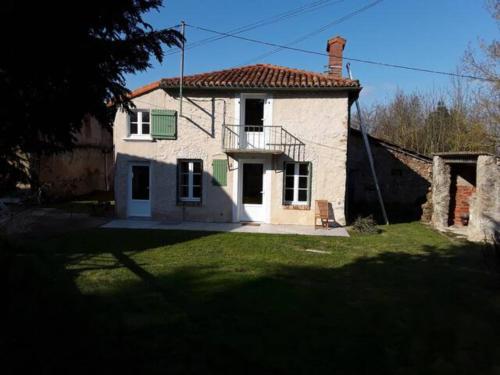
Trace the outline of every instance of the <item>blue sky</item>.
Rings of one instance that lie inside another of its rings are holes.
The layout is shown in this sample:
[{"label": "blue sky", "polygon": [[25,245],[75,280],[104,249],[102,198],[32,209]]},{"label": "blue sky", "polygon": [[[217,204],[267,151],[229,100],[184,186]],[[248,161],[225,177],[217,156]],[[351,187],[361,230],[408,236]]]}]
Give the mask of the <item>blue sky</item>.
[{"label": "blue sky", "polygon": [[[325,52],[326,39],[339,34],[348,40],[344,53],[348,57],[454,72],[460,63],[463,54],[469,43],[477,46],[479,37],[489,40],[498,36],[497,26],[486,10],[484,0],[385,0],[375,6],[294,46],[300,48]],[[165,0],[162,10],[147,15],[145,19],[155,27],[162,28],[178,24],[183,19],[186,23],[224,32],[290,10],[312,3],[318,0]],[[282,51],[258,61],[251,61],[273,48],[232,38],[224,39],[186,51],[185,75],[221,69],[248,63],[268,63],[321,72],[325,70],[327,56],[317,56],[291,51]],[[368,105],[388,99],[398,87],[407,91],[443,90],[450,82],[449,77],[369,65],[355,62],[351,64],[355,77],[359,79],[364,87],[363,102]],[[282,44],[287,44],[295,39],[373,2],[373,0],[332,1],[320,9],[240,34],[246,37]],[[126,76],[128,87],[132,89],[161,78],[179,75],[179,53],[167,56],[162,64],[155,62],[153,68],[139,74]],[[193,42],[214,35],[209,33],[186,27],[187,42]]]}]

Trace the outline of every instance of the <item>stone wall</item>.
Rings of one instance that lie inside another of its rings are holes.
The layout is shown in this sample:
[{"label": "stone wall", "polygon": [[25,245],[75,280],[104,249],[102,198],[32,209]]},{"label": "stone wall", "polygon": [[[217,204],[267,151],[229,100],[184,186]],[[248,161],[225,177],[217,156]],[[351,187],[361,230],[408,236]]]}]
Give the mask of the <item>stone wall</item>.
[{"label": "stone wall", "polygon": [[472,197],[470,203],[470,219],[468,229],[468,239],[472,241],[480,241],[493,242],[496,235],[497,241],[500,237],[500,163],[498,157],[487,155],[480,155],[477,161],[476,192]]},{"label": "stone wall", "polygon": [[49,156],[42,156],[40,163],[40,173],[39,171],[40,182],[46,185],[45,191],[48,193],[50,199],[59,199],[88,194],[94,191],[104,191],[112,189],[113,155],[111,151],[105,152],[99,148],[83,147],[77,147],[73,151]]},{"label": "stone wall", "polygon": [[500,165],[499,158],[492,155],[480,155],[475,159],[471,159],[470,155],[463,154],[463,158],[469,158],[463,162],[454,160],[450,165],[446,161],[446,157],[454,156],[434,156],[433,165],[433,208],[432,223],[439,230],[446,230],[450,225],[461,226],[461,217],[468,213],[469,217],[467,231],[467,237],[470,241],[487,242],[493,242],[495,237],[500,239]]},{"label": "stone wall", "polygon": [[72,151],[40,157],[38,171],[40,183],[45,185],[45,190],[50,199],[60,199],[83,195],[99,190],[108,190],[112,189],[113,163],[113,141],[112,134],[109,130],[104,128],[92,117],[84,118],[82,129],[76,136],[76,146]]},{"label": "stone wall", "polygon": [[434,156],[433,161],[433,167],[432,174],[433,178],[432,187],[433,212],[432,217],[432,224],[438,229],[443,229],[448,227],[448,223],[450,202],[451,171],[450,165],[446,164],[443,158],[439,156]]},{"label": "stone wall", "polygon": [[[390,221],[398,221],[404,219],[419,219],[421,215],[421,206],[426,200],[426,195],[431,184],[432,164],[430,159],[375,138],[369,137],[379,184]],[[363,141],[359,131],[352,129],[349,137],[348,168],[348,193],[349,215],[351,220],[360,215],[380,212],[379,204]]]},{"label": "stone wall", "polygon": [[113,137],[112,132],[108,129],[104,127],[94,118],[88,115],[83,121],[82,127],[79,133],[75,135],[76,139],[76,145],[81,147],[86,146],[91,146],[105,148],[110,149],[113,144]]}]

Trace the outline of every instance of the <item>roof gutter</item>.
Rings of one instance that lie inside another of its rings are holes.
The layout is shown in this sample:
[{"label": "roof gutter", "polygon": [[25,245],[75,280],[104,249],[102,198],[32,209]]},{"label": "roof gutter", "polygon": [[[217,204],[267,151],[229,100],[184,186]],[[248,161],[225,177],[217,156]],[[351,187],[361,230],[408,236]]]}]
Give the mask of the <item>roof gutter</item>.
[{"label": "roof gutter", "polygon": [[[346,91],[359,93],[362,89],[362,86],[356,87],[246,87],[242,86],[220,87],[191,87],[184,85],[182,89],[187,90],[220,91],[256,91],[254,92],[263,91],[290,91],[315,92],[319,91],[324,92],[332,91],[333,92],[342,91]],[[166,91],[174,90],[179,89],[179,85],[172,86],[161,83],[161,81],[159,87]]]}]

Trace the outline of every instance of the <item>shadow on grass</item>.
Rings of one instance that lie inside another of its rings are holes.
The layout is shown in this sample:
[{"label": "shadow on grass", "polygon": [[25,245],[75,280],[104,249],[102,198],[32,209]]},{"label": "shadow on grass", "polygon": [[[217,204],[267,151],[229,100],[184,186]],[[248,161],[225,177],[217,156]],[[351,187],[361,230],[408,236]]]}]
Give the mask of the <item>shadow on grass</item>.
[{"label": "shadow on grass", "polygon": [[[188,241],[209,234],[178,232],[149,232],[147,241],[127,237],[124,243],[114,230],[103,233],[107,253],[113,254],[114,262],[95,260],[104,250],[83,241],[67,247],[65,238],[54,244],[55,252],[32,253],[19,251],[10,254],[3,272],[8,278],[6,334],[2,339],[2,353],[9,353],[6,373],[85,373],[232,374],[238,373],[291,374],[469,374],[473,373],[494,374],[500,367],[500,308],[498,275],[485,271],[480,247],[468,244],[457,245],[446,250],[427,247],[423,253],[387,252],[371,257],[360,258],[337,268],[285,264],[268,265],[259,275],[245,273],[250,265],[232,271],[243,276],[225,275],[214,267],[198,265],[178,267],[167,273],[154,274],[134,258],[142,250]],[[82,294],[75,281],[83,271],[91,269],[119,269],[131,271],[135,276],[102,294]],[[91,256],[93,264],[87,265],[85,256]],[[75,264],[83,265],[75,269],[67,267]]]}]

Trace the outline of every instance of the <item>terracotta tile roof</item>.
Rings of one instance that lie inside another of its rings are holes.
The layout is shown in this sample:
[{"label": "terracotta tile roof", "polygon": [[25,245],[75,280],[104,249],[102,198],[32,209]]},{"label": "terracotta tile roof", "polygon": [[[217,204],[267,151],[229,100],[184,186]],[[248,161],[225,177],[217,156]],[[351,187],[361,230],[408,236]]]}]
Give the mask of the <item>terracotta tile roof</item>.
[{"label": "terracotta tile roof", "polygon": [[[309,88],[313,89],[318,88],[324,89],[333,88],[349,88],[360,89],[360,85],[358,80],[352,80],[344,78],[336,78],[326,74],[295,69],[268,64],[258,64],[211,72],[192,75],[184,77],[183,87],[188,88],[262,88],[270,89],[275,88]],[[163,88],[172,88],[179,87],[179,77],[162,79],[160,85]]]},{"label": "terracotta tile roof", "polygon": [[132,98],[142,95],[155,90],[156,89],[160,87],[160,81],[156,81],[151,83],[144,86],[138,88],[130,92],[129,97]]}]

